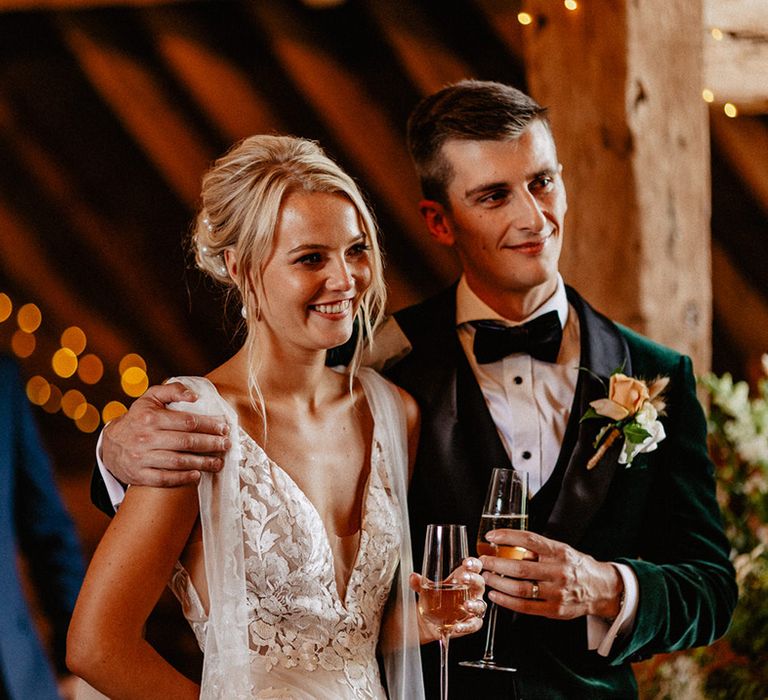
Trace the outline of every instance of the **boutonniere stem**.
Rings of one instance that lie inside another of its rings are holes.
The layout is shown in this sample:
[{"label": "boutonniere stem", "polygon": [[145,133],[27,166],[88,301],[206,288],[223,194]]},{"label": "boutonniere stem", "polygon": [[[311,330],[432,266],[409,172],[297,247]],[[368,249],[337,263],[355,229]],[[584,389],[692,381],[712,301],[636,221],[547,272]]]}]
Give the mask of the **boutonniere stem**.
[{"label": "boutonniere stem", "polygon": [[615,441],[615,440],[621,436],[621,431],[617,428],[613,427],[609,432],[607,436],[587,464],[587,469],[590,470],[596,466],[605,453]]}]

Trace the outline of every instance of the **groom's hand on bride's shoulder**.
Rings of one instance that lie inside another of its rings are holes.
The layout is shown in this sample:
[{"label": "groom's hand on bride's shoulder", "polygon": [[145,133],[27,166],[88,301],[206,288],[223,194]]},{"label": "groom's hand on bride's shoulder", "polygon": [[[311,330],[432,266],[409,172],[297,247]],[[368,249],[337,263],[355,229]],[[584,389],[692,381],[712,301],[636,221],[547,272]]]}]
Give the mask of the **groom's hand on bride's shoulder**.
[{"label": "groom's hand on bride's shoulder", "polygon": [[181,383],[170,383],[151,387],[133,403],[127,413],[111,422],[104,428],[100,455],[103,465],[118,479],[126,484],[169,487],[198,482],[201,471],[219,471],[223,465],[223,455],[230,445],[228,426],[223,416],[206,416],[168,409],[167,404],[174,402],[194,402],[198,397]]}]

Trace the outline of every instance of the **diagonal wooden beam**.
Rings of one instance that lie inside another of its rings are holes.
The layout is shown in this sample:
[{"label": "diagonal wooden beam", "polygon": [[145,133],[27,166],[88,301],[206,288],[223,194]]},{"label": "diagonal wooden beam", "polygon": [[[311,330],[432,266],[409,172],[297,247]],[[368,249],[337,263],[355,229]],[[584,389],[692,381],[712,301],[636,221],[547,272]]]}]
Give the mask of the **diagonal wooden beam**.
[{"label": "diagonal wooden beam", "polygon": [[[270,37],[272,50],[281,62],[286,72],[317,112],[329,132],[333,134],[360,171],[365,172],[371,186],[390,206],[415,255],[419,256],[446,282],[454,277],[458,268],[453,256],[429,239],[417,210],[419,186],[401,136],[374,102],[356,76],[319,42],[315,41],[297,13],[292,12],[288,4],[267,0],[252,4],[251,8],[262,30]],[[392,307],[398,306],[420,298],[418,285],[401,278],[393,287]]]},{"label": "diagonal wooden beam", "polygon": [[253,79],[209,44],[206,36],[190,23],[183,24],[182,14],[166,8],[145,13],[145,21],[167,66],[187,89],[210,120],[216,124],[229,142],[234,142],[252,134],[284,131],[283,123],[274,112],[265,96],[259,93],[253,83]]},{"label": "diagonal wooden beam", "polygon": [[0,263],[7,276],[20,286],[26,289],[45,306],[45,312],[53,317],[61,330],[76,322],[86,330],[90,342],[104,360],[116,366],[124,355],[134,349],[129,342],[110,326],[102,321],[66,282],[55,266],[33,242],[34,236],[21,220],[12,206],[0,196],[0,219],[4,222],[0,229],[0,248],[3,252]]},{"label": "diagonal wooden beam", "polygon": [[433,30],[425,13],[419,8],[417,3],[392,3],[375,0],[367,0],[366,8],[377,23],[383,35],[411,79],[423,95],[431,94],[447,84],[472,76],[472,71],[450,48],[446,46],[437,32]]},{"label": "diagonal wooden beam", "polygon": [[204,355],[190,337],[177,313],[167,304],[165,291],[148,276],[137,276],[133,267],[126,264],[124,239],[115,228],[115,224],[104,220],[83,198],[73,187],[67,173],[54,159],[51,153],[39,145],[13,115],[9,105],[0,92],[0,132],[5,134],[44,196],[54,204],[68,227],[77,232],[83,245],[87,250],[90,263],[107,272],[115,284],[114,293],[126,298],[146,320],[146,330],[158,347],[163,347],[172,342],[175,348],[174,353],[181,366],[205,367]]},{"label": "diagonal wooden beam", "polygon": [[739,176],[762,207],[763,211],[768,215],[768,124],[754,117],[740,117],[732,120],[714,109],[710,116],[710,125],[713,136],[722,147],[723,153]]},{"label": "diagonal wooden beam", "polygon": [[737,267],[720,244],[712,242],[712,258],[714,301],[714,311],[719,322],[745,358],[755,358],[768,351],[768,302],[749,283],[739,272]]},{"label": "diagonal wooden beam", "polygon": [[96,89],[102,96],[181,201],[193,209],[199,197],[201,175],[215,156],[195,131],[152,73],[140,60],[101,41],[77,17],[60,15],[58,19],[63,37]]}]

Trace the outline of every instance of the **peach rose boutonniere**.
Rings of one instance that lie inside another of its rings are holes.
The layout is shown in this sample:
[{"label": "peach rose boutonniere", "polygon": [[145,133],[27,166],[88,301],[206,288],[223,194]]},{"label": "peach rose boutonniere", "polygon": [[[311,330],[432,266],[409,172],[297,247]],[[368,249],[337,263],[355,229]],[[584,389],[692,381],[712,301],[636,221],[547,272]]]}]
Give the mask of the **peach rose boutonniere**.
[{"label": "peach rose boutonniere", "polygon": [[664,413],[665,404],[662,394],[670,379],[666,377],[657,378],[649,386],[645,381],[627,376],[619,370],[611,375],[608,390],[608,396],[591,402],[581,421],[598,418],[608,418],[611,422],[601,429],[593,443],[597,451],[587,464],[588,469],[594,468],[605,452],[619,437],[623,436],[624,442],[618,462],[629,467],[637,454],[653,451],[665,437],[664,427],[657,418]]}]

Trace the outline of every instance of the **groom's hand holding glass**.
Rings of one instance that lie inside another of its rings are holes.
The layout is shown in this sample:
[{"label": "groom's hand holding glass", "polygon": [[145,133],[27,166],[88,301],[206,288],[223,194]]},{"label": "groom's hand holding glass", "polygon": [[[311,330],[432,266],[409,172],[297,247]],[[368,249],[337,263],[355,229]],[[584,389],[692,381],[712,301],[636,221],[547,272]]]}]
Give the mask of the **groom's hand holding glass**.
[{"label": "groom's hand holding glass", "polygon": [[624,581],[615,566],[607,562],[600,562],[564,543],[527,531],[499,529],[486,533],[486,539],[494,545],[524,548],[526,552],[521,559],[482,555],[483,577],[489,590],[488,597],[492,602],[515,612],[565,620],[590,615],[613,620],[620,612]]}]

